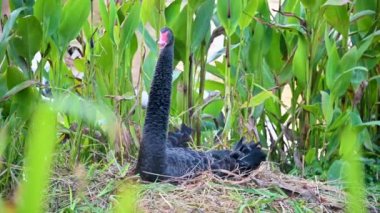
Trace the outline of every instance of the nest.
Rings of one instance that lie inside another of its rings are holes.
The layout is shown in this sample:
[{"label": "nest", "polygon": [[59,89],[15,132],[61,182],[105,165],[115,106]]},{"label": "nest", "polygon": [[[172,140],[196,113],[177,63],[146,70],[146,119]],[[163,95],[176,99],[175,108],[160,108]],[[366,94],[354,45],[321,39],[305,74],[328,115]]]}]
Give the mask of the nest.
[{"label": "nest", "polygon": [[303,203],[297,210],[311,210],[321,212],[344,212],[345,196],[343,192],[335,187],[321,182],[308,180],[284,174],[273,168],[272,164],[266,162],[247,176],[230,174],[231,178],[225,179],[221,179],[215,176],[211,172],[206,172],[194,179],[185,181],[176,186],[168,184],[165,186],[158,186],[158,183],[149,185],[142,193],[139,202],[139,208],[145,212],[235,212],[238,210],[241,212],[255,212],[261,210],[273,210],[283,212],[295,212],[297,207],[296,203]]}]

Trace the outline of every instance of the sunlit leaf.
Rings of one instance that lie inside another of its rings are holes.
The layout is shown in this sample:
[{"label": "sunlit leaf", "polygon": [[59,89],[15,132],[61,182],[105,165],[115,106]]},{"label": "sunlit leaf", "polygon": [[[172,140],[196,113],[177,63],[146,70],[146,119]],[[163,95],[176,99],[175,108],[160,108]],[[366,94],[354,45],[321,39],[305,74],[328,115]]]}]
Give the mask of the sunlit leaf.
[{"label": "sunlit leaf", "polygon": [[228,0],[218,0],[217,3],[217,13],[220,21],[229,36],[233,34],[235,31],[238,24],[239,19],[241,15],[242,9],[242,0],[236,0],[232,1]]},{"label": "sunlit leaf", "polygon": [[272,92],[268,91],[262,91],[256,95],[255,94],[247,104],[247,102],[242,104],[241,108],[254,107],[258,106],[259,105],[264,103],[267,99],[272,98],[278,98],[274,96]]},{"label": "sunlit leaf", "polygon": [[123,23],[121,29],[121,37],[120,41],[119,46],[123,51],[127,44],[129,42],[138,26],[139,23],[139,19],[140,11],[141,6],[139,2],[135,2],[135,4],[133,5],[129,14],[125,21]]},{"label": "sunlit leaf", "polygon": [[88,0],[67,0],[63,8],[59,27],[60,45],[67,45],[67,43],[76,37],[79,33],[84,23],[86,22],[90,12],[90,8],[91,2]]},{"label": "sunlit leaf", "polygon": [[293,63],[293,73],[297,79],[297,83],[302,87],[305,87],[307,80],[307,72],[309,72],[308,67],[308,47],[305,38],[299,36],[298,40],[298,44],[297,49],[294,56]]},{"label": "sunlit leaf", "polygon": [[257,0],[248,0],[247,3],[244,8],[241,16],[239,20],[239,24],[241,29],[243,29],[245,28],[252,22],[253,18],[254,17],[258,7],[259,1]]},{"label": "sunlit leaf", "polygon": [[25,165],[25,179],[21,185],[21,192],[18,208],[19,212],[43,212],[44,203],[43,201],[46,194],[46,189],[49,182],[50,168],[52,161],[53,153],[57,138],[56,131],[56,115],[48,105],[42,104],[37,107],[37,109],[32,120],[28,136]]},{"label": "sunlit leaf", "polygon": [[323,91],[321,91],[321,95],[322,109],[323,114],[326,121],[327,126],[329,126],[331,124],[333,116],[333,100],[331,100],[330,95]]},{"label": "sunlit leaf", "polygon": [[37,18],[42,24],[44,31],[46,31],[47,35],[51,35],[57,31],[58,29],[61,13],[62,8],[61,4],[61,0],[51,0],[47,1],[43,0],[39,0],[35,2],[34,7],[34,14]]},{"label": "sunlit leaf", "polygon": [[327,22],[331,25],[340,33],[345,37],[347,38],[348,34],[349,24],[349,16],[347,8],[347,5],[349,1],[343,0],[328,0],[323,6],[325,9],[324,16]]}]

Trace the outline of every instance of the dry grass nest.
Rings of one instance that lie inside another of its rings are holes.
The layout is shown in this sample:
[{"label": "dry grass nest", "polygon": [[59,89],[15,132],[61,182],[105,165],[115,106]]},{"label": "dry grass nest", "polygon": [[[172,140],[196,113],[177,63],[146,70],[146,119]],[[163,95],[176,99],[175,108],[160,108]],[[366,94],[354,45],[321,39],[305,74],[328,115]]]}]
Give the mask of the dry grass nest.
[{"label": "dry grass nest", "polygon": [[49,196],[48,209],[53,212],[67,208],[74,203],[77,210],[94,211],[111,210],[117,201],[119,192],[123,185],[130,184],[137,185],[139,189],[137,195],[136,211],[141,212],[253,212],[264,210],[286,212],[308,211],[327,212],[344,212],[345,196],[344,192],[330,183],[308,180],[281,173],[273,163],[265,162],[257,169],[253,171],[248,175],[242,175],[230,174],[230,178],[226,179],[218,178],[210,172],[205,172],[193,179],[182,181],[176,184],[164,183],[143,183],[138,176],[132,175],[131,171],[121,172],[120,166],[112,165],[103,171],[95,170],[89,175],[83,166],[71,170],[56,171],[52,179]]}]

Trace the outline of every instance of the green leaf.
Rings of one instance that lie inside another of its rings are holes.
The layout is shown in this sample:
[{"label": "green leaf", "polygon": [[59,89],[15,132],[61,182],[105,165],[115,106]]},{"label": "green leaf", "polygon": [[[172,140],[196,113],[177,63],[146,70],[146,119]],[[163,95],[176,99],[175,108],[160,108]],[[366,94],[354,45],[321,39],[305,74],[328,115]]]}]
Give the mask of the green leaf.
[{"label": "green leaf", "polygon": [[89,16],[91,3],[89,0],[67,0],[63,8],[59,28],[59,43],[61,46],[61,48],[65,46],[78,35],[82,27],[87,20],[88,16]]},{"label": "green leaf", "polygon": [[138,26],[139,22],[140,10],[141,6],[139,2],[137,1],[132,7],[128,16],[121,26],[121,40],[120,38],[119,48],[123,51],[127,44],[129,42]]},{"label": "green leaf", "polygon": [[314,147],[315,148],[310,148],[307,152],[306,157],[305,155],[305,160],[307,164],[307,165],[311,165],[314,160],[316,160],[316,148]]},{"label": "green leaf", "polygon": [[323,5],[324,9],[325,7],[324,16],[327,22],[331,25],[340,33],[346,38],[348,37],[349,23],[349,16],[347,8],[348,1],[344,0],[329,0]]},{"label": "green leaf", "polygon": [[330,95],[323,91],[321,91],[321,98],[322,110],[324,117],[326,121],[326,125],[329,126],[331,124],[333,116],[333,102],[330,97]]},{"label": "green leaf", "polygon": [[173,2],[165,9],[165,17],[167,25],[168,26],[172,26],[174,23],[176,19],[180,13],[181,5],[182,1],[181,0],[177,0]]},{"label": "green leaf", "polygon": [[45,34],[49,35],[49,36],[55,33],[58,29],[61,13],[62,8],[61,4],[61,0],[51,0],[47,1],[41,0],[39,0],[35,2],[34,7],[34,14],[37,18],[42,24],[44,31],[46,31]]},{"label": "green leaf", "polygon": [[33,16],[27,16],[22,18],[18,18],[17,25],[15,32],[16,36],[12,39],[12,43],[13,43],[18,54],[24,57],[29,62],[31,61],[36,53],[39,49],[42,41],[42,29],[39,21]]},{"label": "green leaf", "polygon": [[274,73],[279,74],[283,67],[285,58],[282,54],[282,48],[288,48],[285,46],[286,47],[281,47],[281,38],[282,36],[280,32],[274,31],[273,30],[272,37],[270,45],[270,48],[266,56],[266,60],[272,71],[273,69]]},{"label": "green leaf", "polygon": [[304,37],[300,36],[298,39],[298,46],[293,59],[293,73],[297,79],[297,83],[302,87],[305,87],[307,80],[307,72],[309,72],[308,67],[308,48],[307,43]]},{"label": "green leaf", "polygon": [[[362,16],[357,22],[357,26],[359,31],[362,36],[365,36],[371,29],[374,23],[374,21],[375,17],[372,17],[368,15],[364,16]],[[375,10],[379,7],[378,2],[376,1],[360,0],[356,0],[355,3],[355,11],[359,13],[361,13],[361,11],[368,11],[368,10],[372,11],[376,14]],[[355,13],[354,17],[356,15]]]},{"label": "green leaf", "polygon": [[224,101],[220,99],[211,102],[207,105],[205,106],[203,110],[202,109],[203,114],[207,114],[211,115],[216,118],[217,117],[220,115],[220,111],[221,112],[224,105]]},{"label": "green leaf", "polygon": [[379,120],[377,121],[371,121],[359,124],[356,126],[380,126],[380,121]]},{"label": "green leaf", "polygon": [[191,10],[195,10],[198,9],[199,6],[206,1],[208,0],[190,0],[192,1],[188,1],[189,6],[193,9]]},{"label": "green leaf", "polygon": [[211,80],[206,80],[205,83],[205,89],[210,91],[214,91],[216,90],[218,91],[223,95],[225,91],[225,87],[224,83],[222,83],[217,81]]},{"label": "green leaf", "polygon": [[[9,34],[11,31],[16,21],[16,20],[22,11],[26,9],[24,6],[23,8],[19,8],[13,11],[12,12],[7,22],[5,23],[2,34],[0,36],[0,42],[1,46],[5,45],[5,44],[10,38],[9,39]],[[1,51],[5,49],[1,48],[0,48]]]},{"label": "green leaf", "polygon": [[327,173],[327,178],[329,181],[333,181],[340,180],[343,178],[343,167],[345,166],[345,162],[341,160],[335,160],[331,165]]},{"label": "green leaf", "polygon": [[302,4],[307,8],[311,8],[316,4],[316,0],[301,0]]},{"label": "green leaf", "polygon": [[141,11],[140,16],[143,24],[145,25],[148,21],[153,27],[153,28],[157,29],[159,26],[158,20],[160,15],[158,12],[159,8],[159,2],[156,0],[144,0],[143,2],[142,0]]},{"label": "green leaf", "polygon": [[199,47],[201,43],[205,38],[207,34],[210,30],[210,23],[213,13],[214,5],[214,1],[212,0],[206,0],[199,8],[196,13],[196,17],[192,28],[192,42],[191,49],[193,53],[198,47]]},{"label": "green leaf", "polygon": [[217,14],[221,23],[226,31],[227,35],[230,36],[234,33],[238,24],[239,19],[242,12],[242,0],[233,0],[235,1],[227,0],[218,0],[217,3]]},{"label": "green leaf", "polygon": [[328,36],[328,32],[326,29],[325,34],[325,45],[327,50],[328,60],[327,58],[326,71],[326,82],[327,86],[331,91],[334,87],[336,78],[339,74],[338,66],[340,58],[339,57],[337,50],[336,44],[332,42]]},{"label": "green leaf", "polygon": [[[26,81],[26,78],[22,72],[19,68],[14,66],[8,67],[6,75],[7,79],[7,85],[8,89],[7,96],[12,98],[11,113],[16,112],[19,116],[25,120],[29,119],[34,110],[35,104],[39,99],[38,94],[36,90],[33,86],[35,82],[30,81]],[[5,95],[3,100],[6,100],[7,98]]]},{"label": "green leaf", "polygon": [[350,17],[350,22],[354,22],[360,20],[358,19],[366,18],[368,16],[372,16],[376,15],[376,12],[372,10],[365,10],[358,12],[351,16]]},{"label": "green leaf", "polygon": [[242,104],[241,108],[254,107],[255,107],[264,103],[267,99],[272,98],[277,98],[272,92],[268,91],[261,91],[261,92],[253,96],[249,102],[250,103],[246,102]]},{"label": "green leaf", "polygon": [[248,0],[248,1],[245,6],[242,14],[239,20],[239,25],[241,29],[243,29],[245,28],[252,22],[253,18],[254,17],[258,7],[259,3],[259,1],[257,0]]},{"label": "green leaf", "polygon": [[107,13],[107,9],[104,0],[99,0],[99,12],[102,19],[102,22],[106,31],[107,34],[111,39],[113,43],[115,42],[114,37],[114,27],[116,19],[116,6],[114,1],[110,1],[109,7],[109,11]]},{"label": "green leaf", "polygon": [[173,34],[174,32],[175,42],[174,49],[175,53],[174,54],[175,60],[180,61],[185,61],[185,52],[187,36],[187,14],[188,6],[186,5],[177,17],[173,24],[172,28]]},{"label": "green leaf", "polygon": [[20,205],[18,205],[18,212],[43,212],[44,202],[46,194],[46,190],[48,187],[50,173],[50,168],[52,164],[53,153],[57,138],[56,137],[57,133],[56,126],[56,115],[48,105],[42,104],[37,107],[36,112],[33,117],[28,134],[25,164],[25,176],[21,185],[20,201]]},{"label": "green leaf", "polygon": [[7,100],[13,96],[24,90],[37,84],[39,82],[32,80],[27,80],[13,87],[3,95],[3,96],[0,100],[0,102],[3,102]]}]

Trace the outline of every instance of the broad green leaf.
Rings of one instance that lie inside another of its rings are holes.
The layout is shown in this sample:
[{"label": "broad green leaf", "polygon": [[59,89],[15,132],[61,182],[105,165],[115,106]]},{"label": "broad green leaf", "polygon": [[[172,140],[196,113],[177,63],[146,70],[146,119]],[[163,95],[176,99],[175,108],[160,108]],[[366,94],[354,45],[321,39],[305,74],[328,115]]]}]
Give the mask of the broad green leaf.
[{"label": "broad green leaf", "polygon": [[33,16],[26,16],[18,19],[16,28],[15,32],[16,36],[12,39],[12,43],[13,43],[17,52],[22,56],[29,62],[31,61],[36,53],[39,49],[42,41],[42,29],[39,21]]},{"label": "broad green leaf", "polygon": [[225,91],[225,87],[224,83],[219,82],[212,80],[206,80],[205,83],[205,89],[211,91],[215,91],[215,90],[219,91],[223,96]]},{"label": "broad green leaf", "polygon": [[175,53],[174,56],[176,61],[185,61],[185,53],[187,34],[187,14],[188,6],[186,5],[177,17],[173,24],[172,28],[173,34],[174,32],[175,42],[174,49]]},{"label": "broad green leaf", "polygon": [[302,4],[307,8],[311,8],[316,4],[316,0],[301,0]]},{"label": "broad green leaf", "polygon": [[193,53],[198,47],[199,47],[201,43],[205,38],[207,34],[210,30],[210,23],[213,13],[214,5],[214,1],[212,0],[206,0],[199,8],[196,13],[196,17],[194,23],[192,27],[192,42],[191,49]]},{"label": "broad green leaf", "polygon": [[[0,45],[5,45],[5,44],[10,38],[9,39],[9,34],[11,31],[16,21],[16,20],[22,11],[26,9],[24,6],[23,8],[19,8],[13,11],[12,12],[8,20],[5,24],[3,30],[2,28],[2,33],[0,36]],[[4,48],[0,48],[0,53],[3,49]]]},{"label": "broad green leaf", "polygon": [[350,17],[350,22],[354,22],[359,20],[363,18],[367,18],[367,16],[372,16],[376,15],[376,12],[372,10],[365,10],[358,12],[351,16]]},{"label": "broad green leaf", "polygon": [[125,21],[123,23],[121,29],[121,37],[119,45],[119,48],[123,51],[127,44],[129,42],[138,26],[139,22],[139,20],[140,10],[141,6],[139,2],[135,2],[135,4],[133,5],[129,14]]},{"label": "broad green leaf", "polygon": [[141,11],[140,15],[142,22],[145,25],[148,21],[156,30],[160,30],[156,28],[160,27],[159,26],[158,20],[160,15],[158,11],[159,9],[159,0],[143,0],[142,3],[141,7]]},{"label": "broad green leaf", "polygon": [[40,22],[41,22],[46,35],[51,35],[55,33],[58,29],[61,13],[62,8],[61,4],[61,0],[48,0],[50,1],[42,0],[37,0],[34,5],[34,14]]},{"label": "broad green leaf", "polygon": [[219,69],[219,67],[217,66],[213,66],[209,64],[206,64],[206,68],[207,72],[220,78],[220,79],[224,80],[224,71],[223,69]]},{"label": "broad green leaf", "polygon": [[269,66],[274,73],[279,74],[284,64],[284,59],[287,59],[282,55],[282,51],[281,48],[288,48],[285,46],[286,47],[281,47],[281,38],[282,36],[280,32],[274,31],[273,32],[269,50],[266,56],[266,60]]},{"label": "broad green leaf", "polygon": [[202,111],[203,114],[207,114],[211,115],[216,118],[217,117],[220,115],[220,111],[221,112],[224,105],[224,101],[219,99],[220,100],[217,100],[213,101],[206,105]]},{"label": "broad green leaf", "polygon": [[305,160],[307,164],[307,165],[311,165],[314,160],[316,160],[316,148],[314,147],[315,148],[310,148],[307,152],[306,157],[305,155]]},{"label": "broad green leaf", "polygon": [[37,82],[33,80],[28,80],[23,82],[13,87],[2,96],[4,97],[1,97],[0,102],[3,102],[7,100],[13,96],[24,90],[37,84],[39,82]]},{"label": "broad green leaf", "polygon": [[329,126],[331,124],[333,116],[333,99],[332,101],[330,95],[323,91],[321,91],[321,98],[322,110],[324,117],[326,121],[326,125]]},{"label": "broad green leaf", "polygon": [[336,112],[340,110],[338,109],[334,109],[333,121],[332,122],[328,127],[328,131],[333,131],[337,129],[342,128],[349,119],[350,114],[346,112],[342,113],[338,113]]},{"label": "broad green leaf", "polygon": [[109,29],[109,14],[108,14],[106,5],[104,0],[98,0],[99,10],[99,14],[102,20],[103,25],[107,32]]},{"label": "broad green leaf", "polygon": [[8,95],[14,97],[12,98],[11,113],[18,111],[17,112],[18,115],[25,120],[29,119],[34,110],[35,104],[38,100],[39,97],[35,88],[31,86],[35,83],[29,81],[25,82],[27,79],[19,68],[12,66],[8,67],[6,77],[7,77]]},{"label": "broad green leaf", "polygon": [[325,44],[327,52],[328,57],[326,67],[326,82],[327,86],[330,90],[334,88],[335,84],[336,77],[339,75],[338,65],[340,59],[337,51],[336,44],[332,42],[328,36],[328,32],[326,29],[325,34]]},{"label": "broad green leaf", "polygon": [[208,0],[190,0],[192,1],[188,1],[189,6],[193,9],[191,10],[195,10],[198,9],[199,6],[206,1]]},{"label": "broad green leaf", "polygon": [[[367,15],[368,16],[363,16],[357,21],[357,25],[358,29],[362,36],[366,35],[369,32],[373,25],[376,17]],[[377,1],[360,0],[356,0],[354,9],[357,14],[359,14],[363,11],[367,11],[369,10],[374,12],[375,13],[376,8],[380,7],[379,6]],[[356,15],[355,13],[354,17]]]},{"label": "broad green leaf", "polygon": [[226,31],[227,35],[230,36],[234,33],[238,24],[239,19],[242,12],[242,0],[232,0],[234,1],[228,0],[218,0],[217,3],[217,14],[221,23]]},{"label": "broad green leaf", "polygon": [[327,179],[330,181],[342,180],[343,176],[343,167],[345,166],[345,162],[341,160],[335,160],[331,165],[327,173]]},{"label": "broad green leaf", "polygon": [[308,67],[308,46],[307,42],[303,36],[298,37],[298,45],[293,60],[293,73],[297,79],[297,83],[302,87],[305,87],[307,80],[307,72],[309,72]]},{"label": "broad green leaf", "polygon": [[245,28],[252,22],[253,18],[254,17],[258,7],[259,1],[257,0],[247,0],[246,4],[244,8],[241,16],[239,20],[239,25],[241,29],[243,29]]},{"label": "broad green leaf", "polygon": [[82,27],[87,20],[88,16],[89,16],[91,3],[89,0],[67,0],[63,8],[59,28],[59,43],[61,46],[61,48],[68,44],[72,40],[78,35]]},{"label": "broad green leaf", "polygon": [[114,37],[114,27],[116,19],[116,6],[114,1],[110,1],[109,8],[108,12],[106,6],[106,5],[104,0],[99,0],[99,12],[102,19],[102,23],[103,23],[105,30],[106,28],[107,35],[111,38],[112,42],[115,42]]},{"label": "broad green leaf", "polygon": [[349,12],[347,11],[347,7],[348,1],[342,0],[328,0],[323,6],[325,10],[324,12],[324,16],[327,22],[331,25],[340,33],[346,38],[348,37],[349,23]]},{"label": "broad green leaf", "polygon": [[181,5],[182,1],[181,0],[177,0],[173,2],[165,9],[165,16],[166,22],[169,27],[173,25],[176,19],[180,13]]},{"label": "broad green leaf", "polygon": [[148,92],[150,89],[151,81],[152,81],[154,73],[155,65],[157,61],[157,55],[152,51],[145,57],[143,65],[143,80],[145,88]]},{"label": "broad green leaf", "polygon": [[18,206],[18,212],[43,212],[45,196],[47,195],[46,190],[48,187],[50,173],[50,168],[52,164],[54,148],[57,140],[56,114],[52,111],[51,107],[45,104],[40,104],[37,108],[32,120],[29,131],[27,145],[24,172],[25,170],[25,176],[21,185],[20,202]]},{"label": "broad green leaf", "polygon": [[249,102],[250,103],[246,102],[242,104],[241,108],[254,107],[255,107],[264,103],[267,99],[272,98],[274,97],[273,93],[269,91],[261,91],[261,92],[253,96]]}]

